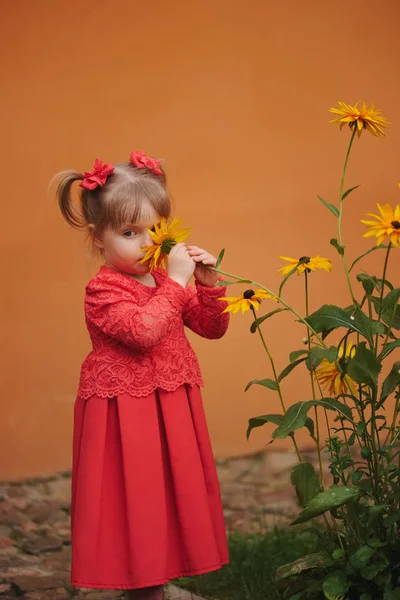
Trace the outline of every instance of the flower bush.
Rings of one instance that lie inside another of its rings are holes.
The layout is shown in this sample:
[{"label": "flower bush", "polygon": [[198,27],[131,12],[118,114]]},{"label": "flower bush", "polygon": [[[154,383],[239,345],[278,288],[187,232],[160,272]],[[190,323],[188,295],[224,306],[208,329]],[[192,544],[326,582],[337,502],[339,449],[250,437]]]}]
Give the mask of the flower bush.
[{"label": "flower bush", "polygon": [[[297,454],[298,463],[291,472],[291,479],[302,510],[293,524],[304,524],[318,517],[318,522],[307,529],[315,535],[315,552],[278,570],[284,597],[293,600],[324,598],[338,600],[393,600],[400,599],[400,515],[399,458],[400,362],[393,359],[400,344],[397,332],[400,328],[399,289],[387,279],[387,266],[393,251],[397,251],[400,239],[400,206],[378,205],[378,214],[369,214],[369,219],[361,221],[366,227],[365,238],[375,238],[377,244],[349,263],[349,248],[344,245],[342,233],[343,210],[348,198],[358,186],[345,190],[346,171],[356,133],[360,138],[365,130],[381,138],[389,122],[375,108],[353,106],[340,102],[338,108],[330,109],[336,116],[333,122],[349,127],[349,141],[341,179],[338,205],[319,198],[336,220],[338,236],[329,242],[340,256],[352,303],[344,307],[330,303],[309,314],[309,279],[318,269],[331,270],[331,261],[320,256],[295,258],[281,257],[286,263],[279,271],[282,279],[277,292],[256,282],[223,271],[220,266],[225,251],[218,258],[216,270],[226,277],[219,285],[243,284],[247,288],[241,295],[225,298],[232,313],[252,313],[254,318],[250,330],[258,334],[271,366],[270,377],[250,381],[245,390],[256,384],[278,394],[281,408],[280,414],[264,414],[249,419],[247,437],[256,428],[272,422],[275,426],[271,440],[290,438]],[[305,347],[290,352],[289,363],[279,374],[262,330],[281,311],[288,311],[305,326]],[[284,379],[302,367],[309,371],[310,397],[293,405],[286,404],[281,385]],[[283,294],[286,283],[296,272],[304,287],[305,313],[287,303]],[[296,439],[296,431],[306,427],[317,449],[318,465],[304,461]],[[381,275],[371,275],[362,270],[358,272],[360,259],[377,249],[384,255]],[[322,452],[328,455],[331,481],[324,481]],[[325,421],[329,433],[326,441],[321,440],[321,418]],[[260,317],[256,310],[274,300],[271,309]],[[390,372],[384,379],[381,371]]]}]

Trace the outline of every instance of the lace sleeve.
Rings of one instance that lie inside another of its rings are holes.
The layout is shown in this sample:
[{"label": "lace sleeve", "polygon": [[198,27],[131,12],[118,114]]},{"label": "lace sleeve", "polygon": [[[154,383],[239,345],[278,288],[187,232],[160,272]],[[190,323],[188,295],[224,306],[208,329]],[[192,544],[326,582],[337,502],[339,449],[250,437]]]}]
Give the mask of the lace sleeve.
[{"label": "lace sleeve", "polygon": [[217,339],[222,337],[227,330],[229,322],[229,313],[221,313],[226,307],[228,303],[217,299],[226,295],[226,287],[214,287],[214,288],[203,286],[196,281],[196,289],[191,288],[186,290],[188,295],[190,293],[191,297],[183,312],[183,318],[184,324],[196,333],[205,338],[212,339]]},{"label": "lace sleeve", "polygon": [[187,302],[187,290],[171,279],[167,278],[148,301],[142,306],[140,302],[136,303],[132,290],[127,288],[119,281],[99,281],[88,286],[86,294],[85,306],[87,323],[113,338],[139,350],[148,350],[154,346],[167,335],[176,324],[176,317],[181,316],[183,307]]}]

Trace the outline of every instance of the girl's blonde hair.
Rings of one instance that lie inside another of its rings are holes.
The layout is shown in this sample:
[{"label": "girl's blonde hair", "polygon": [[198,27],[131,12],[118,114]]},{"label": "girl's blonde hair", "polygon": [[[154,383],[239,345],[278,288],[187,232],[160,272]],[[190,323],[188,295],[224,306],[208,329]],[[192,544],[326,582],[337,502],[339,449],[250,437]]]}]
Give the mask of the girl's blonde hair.
[{"label": "girl's blonde hair", "polygon": [[156,174],[147,168],[139,168],[131,163],[121,163],[114,165],[114,171],[107,177],[106,183],[91,190],[80,188],[79,196],[80,202],[79,210],[74,204],[71,196],[71,189],[74,182],[83,181],[84,175],[72,170],[63,171],[54,177],[57,182],[56,195],[61,212],[68,223],[76,229],[81,229],[91,225],[91,232],[92,236],[100,234],[107,228],[117,229],[124,224],[133,224],[139,220],[142,206],[147,201],[161,217],[169,218],[171,211],[171,202],[166,186],[166,176],[163,170],[161,175]]}]

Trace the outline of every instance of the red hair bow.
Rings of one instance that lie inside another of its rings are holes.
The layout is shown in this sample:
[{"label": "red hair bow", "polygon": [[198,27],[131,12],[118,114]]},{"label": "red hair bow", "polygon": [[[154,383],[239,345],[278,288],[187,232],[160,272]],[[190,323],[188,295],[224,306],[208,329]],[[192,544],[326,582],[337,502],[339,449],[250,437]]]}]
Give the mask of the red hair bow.
[{"label": "red hair bow", "polygon": [[114,169],[113,164],[105,164],[103,165],[101,159],[96,159],[95,161],[93,170],[90,172],[85,172],[83,181],[80,183],[80,187],[89,190],[93,190],[99,186],[103,186],[106,182],[109,175],[113,173]]},{"label": "red hair bow", "polygon": [[160,161],[156,159],[149,158],[143,151],[138,150],[131,153],[130,160],[131,164],[132,164],[138,168],[147,168],[157,175],[164,175],[160,167]]}]

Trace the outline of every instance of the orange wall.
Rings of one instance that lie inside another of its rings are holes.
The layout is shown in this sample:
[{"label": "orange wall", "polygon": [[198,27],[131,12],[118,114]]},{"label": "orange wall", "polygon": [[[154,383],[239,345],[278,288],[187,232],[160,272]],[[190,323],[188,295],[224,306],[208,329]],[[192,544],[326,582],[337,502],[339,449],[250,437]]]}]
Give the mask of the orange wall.
[{"label": "orange wall", "polygon": [[[335,235],[334,219],[315,198],[317,193],[334,202],[349,133],[329,124],[328,108],[341,99],[351,103],[361,99],[376,103],[392,121],[386,140],[366,134],[356,142],[347,184],[364,184],[346,203],[345,240],[354,239],[351,255],[369,246],[361,237],[360,217],[378,201],[399,202],[400,95],[399,4],[394,0],[381,0],[379,6],[367,0],[344,1],[283,0],[219,0],[152,2],[73,0],[20,0],[3,7],[1,23],[2,91],[0,96],[2,128],[2,264],[2,412],[0,422],[1,457],[0,478],[12,478],[70,467],[72,414],[81,361],[89,349],[82,308],[84,285],[96,269],[80,234],[67,228],[46,188],[53,174],[65,168],[89,169],[97,155],[107,161],[124,161],[135,147],[165,158],[176,210],[194,230],[191,240],[215,253],[226,246],[225,269],[277,286],[278,254],[297,256],[319,253],[333,258],[334,273],[317,272],[311,280],[314,307],[329,299],[343,305],[349,300],[340,265],[328,239]],[[203,395],[215,452],[220,456],[253,451],[265,445],[271,429],[258,430],[248,444],[244,434],[248,417],[280,410],[274,393],[255,387],[244,395],[243,389],[250,379],[271,376],[258,339],[248,333],[250,318],[236,317],[224,340],[215,343],[194,339],[207,384]],[[264,329],[279,368],[287,363],[289,350],[299,348],[305,331],[288,316],[280,316]],[[307,377],[301,373],[284,382],[287,403],[308,398]],[[294,280],[287,286],[287,298],[302,310],[301,280]],[[364,266],[372,270],[380,264],[377,252]]]}]

